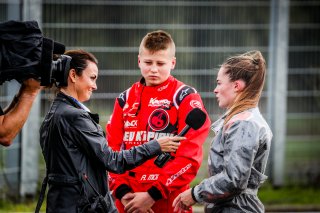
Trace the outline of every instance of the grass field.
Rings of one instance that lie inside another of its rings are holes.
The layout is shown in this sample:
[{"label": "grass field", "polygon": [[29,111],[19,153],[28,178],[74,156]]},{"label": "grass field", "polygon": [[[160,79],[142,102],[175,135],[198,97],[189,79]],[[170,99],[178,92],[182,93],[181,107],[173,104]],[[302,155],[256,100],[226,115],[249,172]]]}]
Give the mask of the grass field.
[{"label": "grass field", "polygon": [[[277,189],[274,189],[270,184],[266,183],[259,191],[259,197],[266,207],[266,210],[273,211],[278,210],[282,211],[289,210],[293,211],[293,209],[302,210],[316,210],[320,211],[320,188],[302,187],[297,187],[289,186]],[[9,212],[34,212],[34,210],[37,202],[33,199],[19,203],[14,203],[10,201],[4,200],[0,201],[0,213]],[[41,210],[44,212],[45,210],[45,203],[44,203]]]}]

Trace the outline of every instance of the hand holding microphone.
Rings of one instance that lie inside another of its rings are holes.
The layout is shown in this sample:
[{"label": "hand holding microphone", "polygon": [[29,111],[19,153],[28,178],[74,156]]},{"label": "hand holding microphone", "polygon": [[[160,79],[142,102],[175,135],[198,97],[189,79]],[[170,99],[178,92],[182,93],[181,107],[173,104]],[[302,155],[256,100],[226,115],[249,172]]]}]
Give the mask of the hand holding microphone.
[{"label": "hand holding microphone", "polygon": [[[179,136],[184,136],[191,128],[195,130],[199,129],[205,123],[206,119],[206,115],[202,110],[198,108],[193,108],[188,114],[185,121],[186,125],[178,135]],[[154,164],[161,168],[169,161],[171,157],[170,153],[166,152],[164,152],[158,156],[154,162]]]}]

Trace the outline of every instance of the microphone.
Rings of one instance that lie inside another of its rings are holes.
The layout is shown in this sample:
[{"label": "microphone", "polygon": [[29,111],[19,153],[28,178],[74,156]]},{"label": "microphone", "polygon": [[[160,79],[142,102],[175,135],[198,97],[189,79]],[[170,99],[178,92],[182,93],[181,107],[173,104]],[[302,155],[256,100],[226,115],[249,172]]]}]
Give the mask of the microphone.
[{"label": "microphone", "polygon": [[[195,130],[197,130],[205,123],[206,119],[206,115],[202,110],[198,108],[193,108],[188,114],[185,121],[186,125],[178,135],[179,136],[184,136],[191,128]],[[162,168],[172,157],[170,153],[164,152],[161,154],[155,159],[154,164],[160,168]]]}]

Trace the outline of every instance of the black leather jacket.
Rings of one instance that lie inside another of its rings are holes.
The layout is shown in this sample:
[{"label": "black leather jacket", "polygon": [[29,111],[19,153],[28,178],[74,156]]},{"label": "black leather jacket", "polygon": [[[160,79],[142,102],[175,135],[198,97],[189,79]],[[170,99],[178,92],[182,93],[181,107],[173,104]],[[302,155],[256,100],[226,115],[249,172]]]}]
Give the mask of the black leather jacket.
[{"label": "black leather jacket", "polygon": [[123,173],[141,164],[147,160],[161,153],[160,145],[155,140],[140,146],[133,147],[132,149],[119,152],[114,152],[107,144],[102,128],[96,122],[92,114],[82,109],[80,105],[70,97],[60,92],[55,99],[40,128],[40,142],[48,172],[48,182],[49,188],[47,196],[47,212],[66,212],[70,213],[75,212],[79,212],[79,206],[83,204],[83,200],[91,200],[95,195],[94,190],[83,177],[84,173],[93,187],[103,196],[109,193],[106,170],[116,173]]}]

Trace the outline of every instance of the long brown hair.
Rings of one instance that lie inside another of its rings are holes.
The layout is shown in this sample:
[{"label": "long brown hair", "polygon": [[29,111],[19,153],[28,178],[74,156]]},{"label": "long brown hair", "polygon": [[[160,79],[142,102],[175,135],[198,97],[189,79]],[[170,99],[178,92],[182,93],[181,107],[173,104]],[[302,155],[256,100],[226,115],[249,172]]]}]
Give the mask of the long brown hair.
[{"label": "long brown hair", "polygon": [[264,84],[265,80],[266,70],[266,64],[265,60],[260,51],[252,51],[239,55],[230,57],[221,65],[226,69],[226,73],[229,77],[230,81],[243,80],[246,86],[245,86],[244,90],[239,93],[234,103],[229,109],[224,123],[226,124],[234,115],[246,110],[257,106],[260,99]]}]

